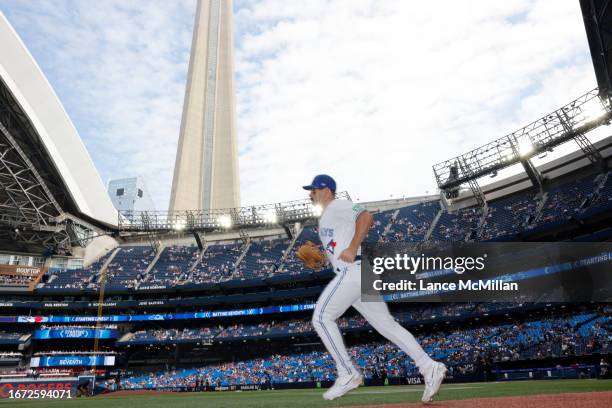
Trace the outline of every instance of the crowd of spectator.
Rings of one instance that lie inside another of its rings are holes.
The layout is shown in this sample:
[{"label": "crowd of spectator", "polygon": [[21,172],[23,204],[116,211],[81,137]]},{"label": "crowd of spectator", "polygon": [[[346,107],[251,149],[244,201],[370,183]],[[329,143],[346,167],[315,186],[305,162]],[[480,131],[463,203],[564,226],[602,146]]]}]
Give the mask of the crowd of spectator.
[{"label": "crowd of spectator", "polygon": [[585,215],[598,212],[600,210],[612,207],[612,171],[609,171],[598,180],[596,177],[596,182],[598,187],[594,193],[588,197],[588,205],[585,209]]},{"label": "crowd of spectator", "polygon": [[99,275],[101,269],[113,253],[115,250],[111,250],[94,262],[88,266],[83,268],[69,270],[61,269],[50,269],[48,273],[48,279],[44,286],[50,288],[77,289],[83,289],[94,283]]},{"label": "crowd of spectator", "polygon": [[154,285],[177,285],[187,281],[191,267],[195,265],[199,258],[200,252],[198,246],[179,246],[173,245],[164,248],[159,258],[150,272],[143,277],[141,284]]},{"label": "crowd of spectator", "polygon": [[82,289],[88,286],[92,282],[95,277],[95,271],[87,271],[83,269],[77,269],[75,270],[58,270],[50,272],[49,282],[45,284],[45,287],[51,288],[74,289]]},{"label": "crowd of spectator", "polygon": [[119,327],[115,324],[102,323],[98,325],[84,325],[80,324],[74,325],[66,325],[58,324],[54,325],[42,324],[38,327],[39,329],[58,330],[82,329],[116,329]]},{"label": "crowd of spectator", "polygon": [[[612,353],[612,336],[609,330],[612,320],[609,316],[598,316],[592,312],[566,317],[553,317],[530,321],[449,331],[443,331],[417,336],[419,342],[432,357],[442,361],[461,372],[474,368],[474,363],[483,359],[494,362],[601,352]],[[279,383],[330,380],[334,379],[334,364],[328,353],[319,351],[289,355],[273,354],[268,357],[196,368],[152,373],[123,378],[122,383],[123,388],[145,388],[188,387],[201,378],[214,385],[257,384],[267,381]],[[367,378],[374,378],[382,373],[390,377],[416,374],[416,367],[404,353],[388,342],[376,342],[349,348],[349,353]]]},{"label": "crowd of spectator", "polygon": [[310,241],[316,245],[322,253],[324,250],[318,235],[318,227],[306,226],[302,231],[296,240],[290,252],[284,259],[282,265],[278,270],[279,274],[297,275],[300,274],[314,272],[305,266],[297,257],[297,251],[301,245],[308,241]]},{"label": "crowd of spectator", "polygon": [[36,368],[29,368],[26,366],[20,366],[8,371],[4,371],[0,372],[0,379],[9,379],[13,378],[17,379],[28,378],[33,378],[35,379],[47,377],[60,377],[77,376],[83,374],[92,374],[87,370],[80,368],[46,368],[42,367]]},{"label": "crowd of spectator", "polygon": [[484,227],[483,227],[480,239],[484,241],[493,239],[499,237],[504,237],[517,234],[535,219],[539,202],[539,198],[533,192],[529,192],[494,201],[489,204]]},{"label": "crowd of spectator", "polygon": [[20,337],[24,335],[24,333],[16,331],[10,331],[0,330],[0,339],[12,340],[16,340],[20,338]]},{"label": "crowd of spectator", "polygon": [[47,351],[40,351],[33,353],[33,356],[63,355],[114,355],[119,354],[115,351],[105,351],[107,350],[102,351],[84,350],[86,351],[80,350],[51,350]]},{"label": "crowd of spectator", "polygon": [[30,276],[18,275],[6,275],[2,274],[0,277],[0,286],[27,286],[33,281],[34,277]]},{"label": "crowd of spectator", "polygon": [[238,266],[236,272],[239,277],[248,278],[264,278],[270,276],[280,265],[280,263],[290,243],[290,239],[277,239],[254,242],[250,242],[248,251]]},{"label": "crowd of spectator", "polygon": [[545,358],[550,355],[562,356],[562,357],[580,354],[590,354],[602,350],[606,350],[612,340],[612,321],[609,317],[601,316],[576,330],[572,321],[564,322],[557,322],[557,324],[548,326],[543,336],[543,341],[537,344],[530,351],[530,355],[535,358]]},{"label": "crowd of spectator", "polygon": [[211,327],[203,327],[199,328],[168,329],[144,330],[135,331],[131,339],[134,340],[162,340],[166,341],[191,339],[196,340],[204,338],[212,338],[217,334],[219,330]]},{"label": "crowd of spectator", "polygon": [[200,261],[191,273],[187,280],[191,284],[213,283],[217,283],[233,279],[236,263],[243,250],[243,244],[226,244],[224,245],[211,245],[207,247]]},{"label": "crowd of spectator", "polygon": [[23,356],[23,354],[18,352],[12,352],[8,351],[10,352],[0,352],[0,359],[9,359],[22,358]]},{"label": "crowd of spectator", "polygon": [[[177,339],[192,339],[196,340],[202,337],[208,337],[216,339],[254,337],[270,335],[310,333],[315,332],[310,320],[302,318],[279,321],[275,321],[252,324],[237,323],[229,326],[222,326],[204,327],[193,329],[161,329],[139,330],[129,340],[141,340],[146,339],[165,342]],[[410,311],[399,312],[395,313],[396,320],[411,323],[440,317],[457,316],[469,312],[475,305],[469,304],[444,305],[437,307],[414,308]],[[338,318],[338,324],[341,329],[358,329],[368,327],[368,323],[362,315],[350,315]]]},{"label": "crowd of spectator", "polygon": [[386,210],[388,211],[376,212],[373,213],[373,224],[369,231],[367,236],[365,240],[367,242],[384,242],[384,235],[394,216],[397,211],[391,210]]},{"label": "crowd of spectator", "polygon": [[392,222],[389,228],[389,232],[381,238],[381,242],[415,242],[424,240],[429,229],[437,213],[441,210],[438,200],[413,205],[399,209],[397,216]]},{"label": "crowd of spectator", "polygon": [[453,213],[443,212],[440,217],[432,233],[432,237],[437,240],[444,241],[462,242],[471,237],[473,239],[477,236],[478,227],[483,213],[481,208],[470,207],[461,209]]},{"label": "crowd of spectator", "polygon": [[[106,289],[112,289],[117,288],[123,290],[126,288],[136,288],[145,278],[145,273],[151,262],[155,257],[155,252],[152,248],[143,246],[123,246],[108,265],[106,272]],[[94,285],[99,286],[98,279]]]},{"label": "crowd of spectator", "polygon": [[[138,340],[147,339],[158,342],[164,342],[176,339],[191,339],[198,340],[203,337],[208,337],[212,340],[217,339],[276,336],[284,334],[291,335],[306,333],[314,334],[315,330],[309,318],[297,318],[278,321],[274,320],[256,324],[237,323],[227,326],[220,325],[209,327],[203,327],[192,329],[181,329],[188,333],[194,332],[196,334],[177,337],[177,329],[164,329],[138,330],[137,336],[133,336],[131,340]],[[504,310],[511,310],[517,308],[515,303],[454,303],[413,307],[403,310],[394,311],[393,315],[397,321],[409,326],[452,317],[460,317],[467,318],[471,316],[478,317],[497,311],[504,314]],[[337,322],[340,329],[344,330],[363,329],[371,328],[366,319],[358,314],[351,314],[339,318]]]},{"label": "crowd of spectator", "polygon": [[544,224],[560,220],[568,220],[583,210],[583,204],[587,198],[595,192],[594,178],[590,175],[589,177],[581,178],[565,185],[555,188],[548,192],[548,196],[541,211],[541,215],[533,226],[540,224]]},{"label": "crowd of spectator", "polygon": [[228,326],[220,330],[220,331],[216,338],[232,338],[239,337],[256,336],[260,336],[269,331],[272,324],[270,323],[264,322],[256,325],[252,325],[236,324]]},{"label": "crowd of spectator", "polygon": [[[469,207],[450,212],[442,209],[438,200],[414,204],[394,210],[375,212],[373,228],[368,232],[368,241],[390,242],[407,241],[421,241],[427,237],[442,241],[493,240],[497,238],[514,236],[535,227],[571,218],[596,208],[600,210],[611,201],[612,179],[609,174],[583,177],[549,189],[545,194],[537,194],[530,190],[493,200],[489,203],[486,211],[476,207]],[[108,266],[107,290],[145,287],[158,285],[177,286],[192,284],[213,284],[233,280],[313,273],[296,258],[296,250],[306,241],[313,241],[322,250],[316,227],[308,226],[302,230],[289,251],[290,240],[276,236],[269,239],[249,242],[219,243],[209,245],[202,254],[196,246],[172,246],[164,248],[155,264],[150,266],[156,254],[149,247],[123,246]],[[110,253],[89,267],[71,271],[52,271],[45,288],[98,288],[99,270]],[[0,277],[0,284],[10,284],[11,278]]]}]

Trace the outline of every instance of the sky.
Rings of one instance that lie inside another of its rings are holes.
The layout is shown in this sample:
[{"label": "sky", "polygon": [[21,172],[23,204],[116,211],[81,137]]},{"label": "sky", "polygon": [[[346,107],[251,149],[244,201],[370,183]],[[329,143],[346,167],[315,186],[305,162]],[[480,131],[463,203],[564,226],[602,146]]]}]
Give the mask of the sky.
[{"label": "sky", "polygon": [[[432,165],[505,135],[558,108],[597,86],[579,5],[577,0],[454,0],[430,2],[395,0],[234,0],[236,110],[242,205],[251,205],[306,198],[302,187],[316,174],[327,173],[336,179],[339,190],[348,191],[354,200],[369,201],[437,193]],[[142,175],[158,210],[167,210],[177,145],[196,5],[195,0],[0,0],[0,8],[24,41],[64,105],[105,183],[110,179]],[[565,152],[577,148],[568,143]]]}]

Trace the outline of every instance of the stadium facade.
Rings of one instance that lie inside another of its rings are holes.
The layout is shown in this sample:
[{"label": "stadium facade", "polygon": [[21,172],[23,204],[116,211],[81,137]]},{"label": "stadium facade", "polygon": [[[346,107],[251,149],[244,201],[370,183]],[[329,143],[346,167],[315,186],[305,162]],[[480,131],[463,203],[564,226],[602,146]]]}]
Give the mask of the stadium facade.
[{"label": "stadium facade", "polygon": [[198,0],[187,83],[169,207],[169,211],[194,210],[202,210],[240,207],[238,156],[237,151],[234,82],[232,12],[232,0]]}]

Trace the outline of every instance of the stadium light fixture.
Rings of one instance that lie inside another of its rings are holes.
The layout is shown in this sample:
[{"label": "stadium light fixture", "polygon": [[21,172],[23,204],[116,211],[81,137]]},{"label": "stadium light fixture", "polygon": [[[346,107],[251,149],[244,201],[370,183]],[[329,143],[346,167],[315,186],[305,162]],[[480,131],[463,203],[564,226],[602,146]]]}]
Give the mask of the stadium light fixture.
[{"label": "stadium light fixture", "polygon": [[[163,230],[165,233],[169,230],[212,231],[220,229],[245,228],[263,228],[275,225],[306,221],[321,215],[323,208],[314,206],[311,201],[306,199],[283,203],[277,203],[255,207],[251,206],[231,209],[206,210],[171,212],[160,211],[156,212],[140,211],[135,213],[131,220],[120,217],[119,222],[120,230],[128,232]],[[340,192],[337,197],[342,198],[349,197],[347,192]]]},{"label": "stadium light fixture", "polygon": [[232,221],[230,216],[228,215],[223,215],[218,218],[218,224],[224,228],[228,229],[231,228],[232,224]]},{"label": "stadium light fixture", "polygon": [[534,150],[534,147],[530,140],[526,138],[524,138],[519,141],[518,146],[519,155],[522,157],[526,157],[527,156]]},{"label": "stadium light fixture", "polygon": [[578,121],[579,125],[594,121],[602,117],[606,112],[604,108],[598,102],[593,104],[589,104],[589,106],[585,107],[582,113],[582,118]]},{"label": "stadium light fixture", "polygon": [[186,221],[183,219],[176,219],[173,226],[174,230],[179,231],[180,231],[184,230],[186,225]]},{"label": "stadium light fixture", "polygon": [[[534,121],[511,133],[476,148],[459,156],[445,160],[434,165],[433,169],[438,187],[442,190],[447,190],[479,178],[496,170],[503,169],[538,153],[543,149],[553,148],[574,138],[577,132],[586,133],[602,125],[612,121],[612,107],[608,99],[603,98],[599,89],[595,88],[562,107]],[[462,163],[467,171],[462,171],[457,177],[453,177],[453,166],[457,163]],[[528,139],[532,145],[525,143],[520,151],[518,144],[521,139]],[[513,150],[512,154],[508,154],[508,149]]]},{"label": "stadium light fixture", "polygon": [[278,217],[275,209],[269,209],[269,210],[265,212],[263,217],[265,222],[269,224],[276,224],[278,220]]}]

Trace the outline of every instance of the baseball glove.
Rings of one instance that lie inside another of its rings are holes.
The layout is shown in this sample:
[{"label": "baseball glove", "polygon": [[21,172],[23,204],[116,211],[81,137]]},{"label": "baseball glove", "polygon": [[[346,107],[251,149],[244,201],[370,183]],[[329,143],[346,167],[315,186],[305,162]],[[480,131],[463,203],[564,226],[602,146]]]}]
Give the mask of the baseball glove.
[{"label": "baseball glove", "polygon": [[296,254],[298,258],[302,261],[305,266],[311,269],[316,270],[321,269],[325,265],[326,259],[325,255],[322,253],[317,245],[310,241],[306,241],[303,245],[300,246]]}]

